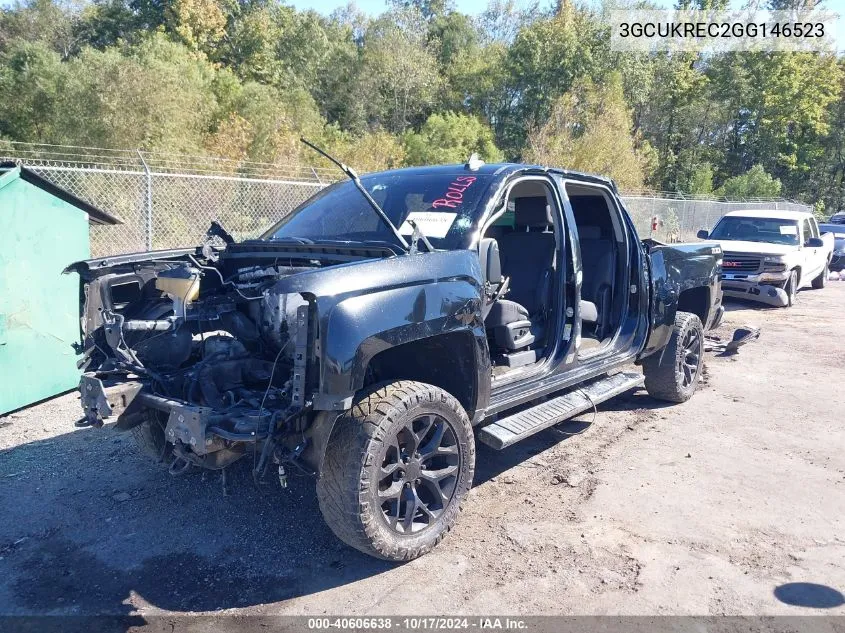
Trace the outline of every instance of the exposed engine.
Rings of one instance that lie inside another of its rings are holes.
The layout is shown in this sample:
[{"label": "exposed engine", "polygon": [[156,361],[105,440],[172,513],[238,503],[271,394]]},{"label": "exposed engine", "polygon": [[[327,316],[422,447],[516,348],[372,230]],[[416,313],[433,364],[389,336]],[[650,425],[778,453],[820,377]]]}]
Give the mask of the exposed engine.
[{"label": "exposed engine", "polygon": [[104,417],[120,415],[118,424],[128,428],[147,420],[152,408],[178,459],[173,468],[183,468],[191,463],[208,468],[223,468],[249,450],[259,451],[262,465],[272,457],[277,462],[304,448],[284,443],[299,431],[309,404],[304,401],[309,338],[309,305],[301,294],[285,294],[274,291],[274,285],[287,276],[322,266],[319,261],[282,265],[277,257],[272,259],[247,257],[220,259],[206,249],[206,258],[192,255],[111,266],[107,273],[88,279],[85,314],[82,319],[85,342],[83,400],[87,421],[100,426]]}]

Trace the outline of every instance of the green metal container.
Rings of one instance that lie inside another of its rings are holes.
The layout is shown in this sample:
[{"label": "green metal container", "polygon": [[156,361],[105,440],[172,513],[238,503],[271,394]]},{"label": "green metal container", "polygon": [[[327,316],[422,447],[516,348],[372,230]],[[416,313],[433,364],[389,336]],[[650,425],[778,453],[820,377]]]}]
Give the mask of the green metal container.
[{"label": "green metal container", "polygon": [[80,339],[78,274],[61,274],[71,262],[89,258],[89,222],[112,223],[120,222],[27,170],[15,167],[0,173],[0,415],[75,388],[81,376],[76,366],[77,356],[72,345]]}]

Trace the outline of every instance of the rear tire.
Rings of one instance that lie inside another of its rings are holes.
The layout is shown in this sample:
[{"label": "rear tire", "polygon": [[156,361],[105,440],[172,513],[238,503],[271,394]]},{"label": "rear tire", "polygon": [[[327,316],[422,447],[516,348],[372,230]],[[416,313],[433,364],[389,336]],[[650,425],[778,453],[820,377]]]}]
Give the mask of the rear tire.
[{"label": "rear tire", "polygon": [[820,274],[812,281],[812,289],[823,289],[826,285],[829,273],[829,262],[826,262],[824,267]]},{"label": "rear tire", "polygon": [[173,445],[165,440],[165,430],[166,420],[161,420],[159,412],[155,410],[147,410],[145,421],[129,430],[136,444],[142,453],[155,462],[163,465],[168,466],[173,459]]},{"label": "rear tire", "polygon": [[704,334],[702,325],[698,315],[678,311],[676,315],[673,333],[667,346],[660,352],[647,357],[642,363],[645,380],[645,388],[651,397],[672,402],[679,403],[687,401],[694,393],[699,382],[703,366]]},{"label": "rear tire", "polygon": [[399,381],[379,386],[358,400],[336,423],[328,442],[317,486],[318,501],[325,521],[339,539],[366,554],[386,560],[407,561],[418,557],[434,548],[456,522],[461,504],[472,484],[475,455],[474,437],[467,414],[455,398],[440,388],[419,382]]}]

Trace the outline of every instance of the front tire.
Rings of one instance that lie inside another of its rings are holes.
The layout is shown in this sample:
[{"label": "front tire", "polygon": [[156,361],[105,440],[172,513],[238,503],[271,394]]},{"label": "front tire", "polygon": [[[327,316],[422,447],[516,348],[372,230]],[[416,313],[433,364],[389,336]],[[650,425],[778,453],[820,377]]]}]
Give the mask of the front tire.
[{"label": "front tire", "polygon": [[784,290],[787,296],[787,307],[791,307],[796,303],[797,299],[798,286],[799,282],[798,277],[798,273],[796,270],[792,270],[788,280],[784,288]]},{"label": "front tire", "polygon": [[667,346],[660,352],[647,357],[642,363],[647,393],[655,398],[678,403],[688,401],[697,388],[703,368],[704,335],[701,321],[697,315],[678,311],[676,315],[673,333]]},{"label": "front tire", "polygon": [[829,262],[826,262],[821,272],[812,282],[812,289],[820,289],[825,288],[829,273]]},{"label": "front tire", "polygon": [[430,551],[456,522],[461,503],[472,485],[475,456],[474,436],[467,414],[454,397],[440,388],[419,382],[398,381],[380,386],[362,397],[336,423],[328,442],[317,487],[318,501],[325,521],[339,539],[362,552],[385,560],[408,561]]},{"label": "front tire", "polygon": [[155,462],[165,466],[169,465],[173,457],[173,444],[166,441],[165,435],[166,418],[156,410],[148,409],[146,413],[144,422],[131,428],[130,432],[136,444],[142,453]]}]

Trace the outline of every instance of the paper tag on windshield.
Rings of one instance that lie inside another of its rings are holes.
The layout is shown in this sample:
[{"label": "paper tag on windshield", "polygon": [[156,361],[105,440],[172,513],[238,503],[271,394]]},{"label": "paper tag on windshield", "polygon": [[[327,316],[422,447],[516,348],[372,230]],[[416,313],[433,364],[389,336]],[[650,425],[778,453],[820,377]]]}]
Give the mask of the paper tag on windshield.
[{"label": "paper tag on windshield", "polygon": [[779,225],[780,234],[785,235],[797,235],[798,231],[798,227],[795,225]]},{"label": "paper tag on windshield", "polygon": [[411,212],[401,226],[399,230],[402,235],[413,235],[413,228],[408,220],[413,221],[425,236],[431,238],[444,238],[448,232],[457,217],[457,213],[443,212]]}]

